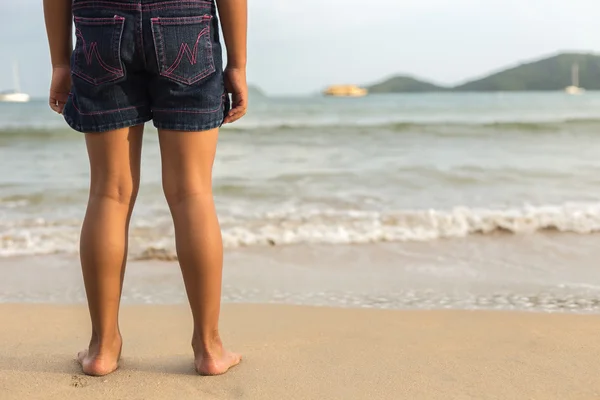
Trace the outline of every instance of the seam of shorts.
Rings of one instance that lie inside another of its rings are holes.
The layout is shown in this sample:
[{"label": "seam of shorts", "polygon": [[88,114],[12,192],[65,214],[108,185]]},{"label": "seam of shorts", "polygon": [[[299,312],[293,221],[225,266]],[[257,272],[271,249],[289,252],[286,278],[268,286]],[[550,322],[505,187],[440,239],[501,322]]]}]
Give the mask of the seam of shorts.
[{"label": "seam of shorts", "polygon": [[72,6],[73,11],[81,9],[98,7],[105,8],[115,8],[129,10],[135,10],[152,11],[166,9],[202,8],[212,8],[213,4],[210,1],[196,0],[170,1],[151,4],[129,4],[104,0],[106,1],[89,1],[77,3]]},{"label": "seam of shorts", "polygon": [[141,54],[144,67],[147,67],[147,64],[146,53],[144,45],[143,24],[143,13],[138,13],[138,18],[140,18],[136,20],[136,25],[137,23],[136,29],[138,30],[137,34],[137,39],[139,42],[138,44],[139,48],[138,50]]},{"label": "seam of shorts", "polygon": [[223,107],[221,104],[218,109],[207,111],[184,110],[174,109],[155,109],[157,108],[152,109],[152,112],[177,114],[177,113],[192,114],[213,114],[217,112],[222,111]]},{"label": "seam of shorts", "polygon": [[121,108],[103,111],[99,111],[87,113],[83,112],[79,109],[75,103],[75,95],[71,93],[69,96],[71,101],[71,104],[77,113],[82,116],[86,116],[103,115],[126,111],[136,109],[136,110],[146,108],[150,107],[146,105],[137,105]]},{"label": "seam of shorts", "polygon": [[75,10],[82,8],[97,7],[114,7],[132,9],[136,9],[141,8],[141,4],[135,4],[131,3],[131,4],[107,0],[103,0],[99,1],[92,0],[88,1],[78,2],[72,5],[72,9]]},{"label": "seam of shorts", "polygon": [[189,109],[176,109],[154,108],[152,110],[153,113],[157,112],[160,113],[170,113],[174,114],[178,113],[191,114],[213,114],[222,110],[223,112],[226,98],[225,94],[221,96],[221,101],[218,107],[212,110],[204,111]]},{"label": "seam of shorts", "polygon": [[142,7],[145,7],[149,9],[173,5],[178,5],[182,3],[189,3],[193,4],[197,6],[206,7],[212,7],[212,1],[202,0],[170,0],[172,1],[167,1],[142,5]]},{"label": "seam of shorts", "polygon": [[93,125],[80,124],[76,122],[65,113],[64,118],[65,120],[70,127],[75,130],[82,133],[100,133],[109,131],[114,130],[126,128],[146,123],[152,119],[150,116],[136,118],[109,124]]}]

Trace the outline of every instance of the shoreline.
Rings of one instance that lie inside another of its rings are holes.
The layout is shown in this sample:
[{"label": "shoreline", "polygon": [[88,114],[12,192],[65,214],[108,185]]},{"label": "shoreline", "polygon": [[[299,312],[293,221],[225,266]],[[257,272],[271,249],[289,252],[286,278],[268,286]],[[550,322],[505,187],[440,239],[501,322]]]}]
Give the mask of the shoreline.
[{"label": "shoreline", "polygon": [[0,308],[0,320],[4,321],[0,336],[0,388],[3,400],[30,399],[58,400],[67,398],[90,399],[113,398],[136,399],[331,399],[494,399],[507,398],[588,399],[600,396],[600,363],[597,333],[600,329],[600,316],[481,311],[390,311],[263,305],[224,305],[221,328],[225,344],[245,356],[243,363],[223,377],[204,378],[194,375],[190,346],[191,320],[187,306],[124,306],[121,317],[124,347],[122,367],[115,373],[103,378],[83,377],[74,359],[76,352],[85,346],[89,329],[87,311],[83,305],[66,306],[2,304]]},{"label": "shoreline", "polygon": [[[393,243],[348,246],[312,245],[236,249],[225,252],[223,303],[279,304],[340,307],[344,308],[413,309],[427,310],[438,309],[493,310],[547,312],[600,313],[600,281],[596,260],[600,258],[600,249],[594,236],[550,235],[482,237],[465,240],[397,244]],[[0,303],[85,304],[85,296],[78,257],[65,255],[49,255],[0,259],[0,268],[3,277],[0,281]],[[130,261],[126,274],[122,304],[183,304],[187,301],[179,268],[176,262],[146,261]]]}]

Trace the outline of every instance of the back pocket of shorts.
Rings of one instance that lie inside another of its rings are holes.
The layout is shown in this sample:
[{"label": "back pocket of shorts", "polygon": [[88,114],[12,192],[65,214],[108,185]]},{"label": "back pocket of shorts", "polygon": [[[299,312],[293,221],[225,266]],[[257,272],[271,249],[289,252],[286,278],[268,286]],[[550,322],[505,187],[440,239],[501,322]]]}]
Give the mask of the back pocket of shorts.
[{"label": "back pocket of shorts", "polygon": [[177,82],[189,85],[195,84],[215,72],[215,66],[212,51],[211,28],[211,15],[194,17],[170,18],[151,18],[153,35],[160,75]]},{"label": "back pocket of shorts", "polygon": [[97,85],[123,78],[124,72],[120,56],[121,42],[125,19],[116,15],[112,18],[84,18],[78,17],[74,18],[77,40],[73,55],[72,68],[73,74],[93,85]]}]

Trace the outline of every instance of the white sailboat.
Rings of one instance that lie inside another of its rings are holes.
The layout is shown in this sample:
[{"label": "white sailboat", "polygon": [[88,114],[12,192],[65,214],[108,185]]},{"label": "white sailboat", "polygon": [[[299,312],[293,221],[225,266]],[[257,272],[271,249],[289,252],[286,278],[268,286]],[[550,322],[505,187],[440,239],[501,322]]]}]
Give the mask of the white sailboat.
[{"label": "white sailboat", "polygon": [[23,103],[27,102],[31,99],[29,95],[21,92],[20,86],[19,71],[16,61],[13,66],[14,90],[0,92],[0,102],[4,102]]},{"label": "white sailboat", "polygon": [[567,94],[574,95],[579,95],[584,93],[586,89],[584,89],[579,86],[580,84],[579,79],[580,81],[580,76],[579,65],[575,62],[572,67],[572,85],[567,87],[565,90]]}]

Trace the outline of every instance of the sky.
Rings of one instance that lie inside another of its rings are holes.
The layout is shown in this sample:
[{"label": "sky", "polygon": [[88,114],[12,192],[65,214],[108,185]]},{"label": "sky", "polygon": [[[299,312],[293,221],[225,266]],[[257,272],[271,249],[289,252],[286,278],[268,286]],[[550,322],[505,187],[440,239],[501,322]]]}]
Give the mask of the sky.
[{"label": "sky", "polygon": [[[595,0],[287,0],[249,0],[250,17],[248,74],[250,82],[272,95],[289,95],[314,93],[331,84],[370,84],[393,75],[408,74],[442,84],[455,84],[516,64],[564,51],[600,52],[600,2]],[[42,0],[0,0],[0,14],[3,22],[0,26],[0,90],[12,87],[12,59],[18,59],[23,90],[37,97],[45,97],[49,83],[50,65],[41,4]]]}]

